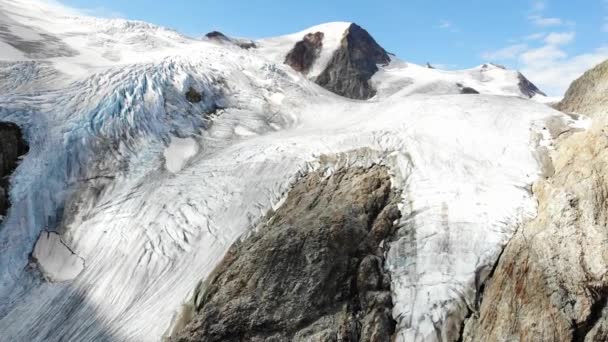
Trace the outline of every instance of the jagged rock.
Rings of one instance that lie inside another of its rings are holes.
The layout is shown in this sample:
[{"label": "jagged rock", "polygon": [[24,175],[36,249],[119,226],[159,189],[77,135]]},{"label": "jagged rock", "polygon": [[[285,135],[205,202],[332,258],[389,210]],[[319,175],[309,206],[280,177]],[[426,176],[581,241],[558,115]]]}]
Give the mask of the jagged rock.
[{"label": "jagged rock", "polygon": [[246,49],[256,48],[256,44],[253,41],[245,39],[239,39],[231,38],[218,31],[212,31],[205,35],[208,39],[224,43],[230,43],[235,45],[241,48]]},{"label": "jagged rock", "polygon": [[426,64],[427,69],[428,68],[431,69],[435,69],[434,65],[433,67],[428,61]]},{"label": "jagged rock", "polygon": [[354,99],[368,99],[374,96],[376,92],[369,81],[378,70],[377,64],[385,65],[390,62],[390,58],[388,54],[373,38],[366,30],[355,24],[351,24],[347,30],[341,43],[341,47],[335,52],[324,71],[315,79],[316,83],[329,90],[337,94]]},{"label": "jagged rock", "polygon": [[499,68],[504,70],[508,69],[503,65],[502,65],[494,63],[484,63],[482,66],[483,69],[486,69],[491,67],[491,66]]},{"label": "jagged rock", "polygon": [[555,173],[549,178],[536,183],[533,190],[539,202],[538,216],[521,228],[508,244],[492,277],[486,287],[479,310],[467,323],[463,338],[467,341],[608,341],[608,172],[608,139],[600,123],[590,131],[576,133],[560,142],[553,158]]},{"label": "jagged rock", "polygon": [[222,33],[218,31],[211,31],[205,35],[207,38],[212,39],[228,40],[229,38],[225,35]]},{"label": "jagged rock", "polygon": [[460,91],[461,94],[479,94],[479,92],[473,88],[469,87],[463,87]]},{"label": "jagged rock", "polygon": [[4,215],[5,215],[10,204],[8,195],[9,177],[17,166],[19,157],[28,152],[28,146],[24,140],[20,128],[15,124],[7,122],[0,122],[0,223]]},{"label": "jagged rock", "polygon": [[233,245],[221,263],[207,280],[197,289],[192,305],[194,312],[184,314],[193,318],[173,340],[182,341],[390,341],[396,325],[391,316],[390,278],[384,267],[384,240],[390,239],[394,232],[393,222],[401,215],[397,207],[398,197],[391,188],[391,182],[386,169],[377,165],[368,169],[354,168],[338,171],[326,178],[322,172],[314,172],[299,180],[289,194],[284,204],[274,213],[270,213],[256,233]]},{"label": "jagged rock", "polygon": [[192,103],[198,103],[202,101],[203,97],[201,93],[195,89],[191,87],[189,87],[189,88],[185,95],[187,100]]},{"label": "jagged rock", "polygon": [[324,32],[317,32],[315,33],[307,33],[302,40],[296,43],[293,49],[286,55],[285,64],[290,66],[295,70],[306,74],[312,66],[314,62],[319,56],[323,44]]},{"label": "jagged rock", "polygon": [[608,113],[608,61],[605,61],[586,72],[579,78],[572,83],[566,92],[562,101],[557,105],[557,109],[565,112],[582,114],[587,115],[592,115]]},{"label": "jagged rock", "polygon": [[456,83],[456,84],[460,89],[460,93],[463,94],[479,94],[479,93],[476,89],[469,87],[467,87],[459,83]]},{"label": "jagged rock", "polygon": [[522,93],[523,94],[530,98],[534,97],[537,93],[538,94],[545,96],[547,95],[539,89],[522,74],[518,72],[518,86]]}]

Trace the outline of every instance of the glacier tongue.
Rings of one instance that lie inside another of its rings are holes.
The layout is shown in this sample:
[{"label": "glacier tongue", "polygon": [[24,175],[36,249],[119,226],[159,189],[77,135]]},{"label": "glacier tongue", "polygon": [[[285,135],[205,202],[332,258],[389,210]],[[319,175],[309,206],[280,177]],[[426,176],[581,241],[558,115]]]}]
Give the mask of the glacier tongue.
[{"label": "glacier tongue", "polygon": [[[141,23],[65,18],[90,30],[102,28],[112,39],[106,44],[64,38],[80,55],[0,65],[0,70],[10,75],[0,87],[9,90],[0,96],[0,121],[14,121],[24,129],[31,149],[11,179],[11,208],[0,230],[0,318],[0,331],[7,340],[49,341],[72,340],[157,340],[164,334],[199,280],[213,269],[232,242],[249,229],[280,200],[299,176],[320,166],[319,157],[363,149],[376,152],[356,156],[352,163],[382,163],[391,169],[393,185],[403,190],[401,238],[393,243],[387,257],[392,283],[398,341],[424,341],[453,340],[468,309],[475,306],[476,291],[520,221],[535,214],[535,204],[527,187],[543,172],[540,157],[552,138],[572,124],[570,119],[546,106],[516,97],[481,95],[437,95],[395,91],[399,71],[390,75],[391,89],[371,101],[353,101],[331,94],[284,66],[270,61],[264,53],[197,41]],[[27,265],[32,250],[42,273],[61,282],[47,282]],[[192,103],[184,96],[191,87],[201,92],[203,101]],[[87,60],[93,52],[107,48],[104,60]],[[27,80],[7,71],[14,67],[29,71]],[[78,66],[79,73],[65,73],[65,66]],[[141,46],[143,37],[151,53]],[[484,86],[492,90],[489,80]]]}]

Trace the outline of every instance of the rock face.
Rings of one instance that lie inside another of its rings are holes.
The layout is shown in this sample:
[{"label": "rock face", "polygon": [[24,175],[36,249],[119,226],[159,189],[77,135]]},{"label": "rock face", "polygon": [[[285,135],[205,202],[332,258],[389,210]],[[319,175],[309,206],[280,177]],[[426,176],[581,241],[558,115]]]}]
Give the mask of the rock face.
[{"label": "rock face", "polygon": [[560,142],[553,156],[554,175],[535,184],[533,190],[539,202],[538,216],[519,230],[506,247],[481,299],[481,303],[465,326],[464,341],[608,341],[608,333],[608,138],[603,131],[604,123],[598,124],[589,131],[576,133]]},{"label": "rock face", "polygon": [[189,88],[185,95],[187,100],[192,103],[198,103],[202,101],[203,99],[203,95],[198,91],[192,87],[189,87]]},{"label": "rock face", "polygon": [[0,223],[1,221],[1,217],[5,215],[10,204],[8,194],[9,178],[12,173],[18,164],[18,158],[28,152],[28,147],[26,143],[23,139],[22,133],[19,127],[12,123],[4,122],[0,122]]},{"label": "rock face", "polygon": [[341,47],[335,52],[324,71],[316,78],[316,83],[337,94],[354,99],[368,99],[374,96],[376,92],[370,83],[370,79],[378,70],[377,64],[385,65],[390,62],[390,58],[388,54],[373,38],[366,30],[355,24],[352,24],[347,30],[341,43]]},{"label": "rock face", "polygon": [[296,43],[293,49],[286,55],[285,64],[290,66],[295,70],[306,74],[312,66],[314,62],[319,56],[323,44],[324,32],[317,32],[315,33],[307,33],[302,40]]},{"label": "rock face", "polygon": [[460,83],[456,83],[456,85],[460,90],[460,94],[479,94],[479,92],[475,89],[474,88],[465,86]]},{"label": "rock face", "polygon": [[518,81],[519,79],[518,85],[522,94],[530,98],[534,97],[537,94],[539,94],[545,96],[547,95],[543,92],[535,85],[526,78],[523,74],[519,73],[518,74]]},{"label": "rock face", "polygon": [[222,262],[207,280],[199,286],[193,300],[193,312],[185,315],[194,318],[171,340],[184,341],[390,341],[395,325],[391,315],[390,279],[384,268],[384,240],[390,239],[394,232],[393,221],[401,216],[397,206],[398,198],[391,188],[391,181],[385,168],[377,165],[368,169],[356,168],[339,171],[328,177],[319,172],[311,173],[297,182],[284,203],[275,213],[270,213],[255,233],[232,246]]},{"label": "rock face", "polygon": [[253,41],[245,39],[239,39],[231,38],[222,33],[218,31],[213,31],[204,35],[210,40],[219,42],[224,43],[228,43],[233,44],[243,49],[248,49],[255,48],[256,44]]},{"label": "rock face", "polygon": [[565,112],[592,115],[608,113],[608,61],[605,61],[585,73],[571,84],[563,99],[557,106],[558,109]]}]

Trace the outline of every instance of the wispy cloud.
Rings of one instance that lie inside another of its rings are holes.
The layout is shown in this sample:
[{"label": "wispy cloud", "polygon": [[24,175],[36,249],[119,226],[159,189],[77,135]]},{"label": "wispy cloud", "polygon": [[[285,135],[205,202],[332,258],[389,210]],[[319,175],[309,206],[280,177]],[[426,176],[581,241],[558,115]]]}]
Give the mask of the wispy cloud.
[{"label": "wispy cloud", "polygon": [[548,45],[563,45],[568,44],[574,40],[575,36],[575,32],[552,32],[545,37],[544,42]]},{"label": "wispy cloud", "polygon": [[550,53],[544,55],[540,52],[536,52],[536,58],[522,60],[523,64],[521,70],[529,79],[546,92],[551,95],[562,95],[568,87],[570,83],[581,75],[587,70],[607,59],[608,59],[608,46],[602,46],[589,53],[568,56],[565,52],[547,51]]},{"label": "wispy cloud", "polygon": [[574,22],[557,17],[553,17],[545,15],[546,10],[549,6],[547,0],[532,0],[530,9],[527,12],[527,18],[529,22],[536,26],[541,27],[547,27],[565,25],[573,26],[575,24]]},{"label": "wispy cloud", "polygon": [[562,25],[564,22],[561,18],[553,17],[545,17],[541,15],[532,15],[528,16],[528,18],[534,25],[541,27],[545,27]]},{"label": "wispy cloud", "polygon": [[540,32],[536,33],[530,34],[524,37],[523,36],[523,40],[529,41],[533,41],[542,39],[548,34],[544,32]]},{"label": "wispy cloud", "polygon": [[487,51],[482,54],[482,59],[492,61],[501,60],[506,60],[518,58],[519,54],[529,49],[527,44],[513,44],[497,50],[495,51]]},{"label": "wispy cloud", "polygon": [[565,48],[576,40],[576,31],[569,31],[537,32],[522,37],[515,42],[494,51],[485,52],[481,55],[484,60],[496,62],[506,62],[516,66],[533,82],[541,89],[552,96],[559,96],[563,94],[571,82],[588,69],[608,58],[608,45],[601,46],[588,53],[570,55]]},{"label": "wispy cloud", "polygon": [[454,25],[452,21],[444,19],[441,19],[436,27],[437,28],[448,31],[453,32],[458,32],[458,28]]}]

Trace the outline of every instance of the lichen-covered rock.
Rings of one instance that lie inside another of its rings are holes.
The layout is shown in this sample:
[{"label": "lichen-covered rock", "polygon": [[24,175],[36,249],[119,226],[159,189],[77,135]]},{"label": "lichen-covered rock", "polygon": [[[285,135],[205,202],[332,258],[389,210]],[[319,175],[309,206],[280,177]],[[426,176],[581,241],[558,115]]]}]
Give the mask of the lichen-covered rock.
[{"label": "lichen-covered rock", "polygon": [[9,206],[9,195],[8,191],[9,183],[9,177],[17,166],[19,157],[27,153],[28,147],[23,138],[20,128],[15,124],[7,122],[0,122],[0,223]]},{"label": "lichen-covered rock", "polygon": [[608,341],[608,137],[599,123],[591,131],[576,133],[560,142],[559,147],[552,157],[555,171],[554,175],[535,184],[534,192],[539,201],[538,216],[522,227],[507,245],[481,299],[481,304],[466,325],[464,341]]},{"label": "lichen-covered rock", "polygon": [[315,79],[316,83],[329,90],[337,94],[354,99],[368,99],[374,96],[376,92],[370,83],[370,79],[378,70],[377,64],[385,65],[390,62],[390,58],[388,54],[373,38],[366,30],[355,24],[351,24],[347,30],[341,43],[341,47],[335,52],[324,71]]},{"label": "lichen-covered rock", "polygon": [[393,221],[401,216],[397,207],[398,197],[391,188],[391,182],[386,169],[377,165],[367,169],[355,168],[338,171],[326,178],[321,172],[312,173],[299,180],[289,194],[284,204],[274,213],[270,213],[255,233],[232,246],[222,262],[205,282],[197,289],[192,305],[191,321],[172,340],[182,341],[390,341],[395,327],[391,314],[390,278],[384,267],[385,240],[389,240],[394,232]]},{"label": "lichen-covered rock", "polygon": [[570,113],[575,113],[587,115],[595,115],[608,113],[608,61],[605,61],[586,72],[578,79],[573,82],[568,89],[562,101],[556,106],[559,110]]},{"label": "lichen-covered rock", "polygon": [[324,32],[318,32],[306,34],[302,40],[296,43],[292,50],[286,55],[285,64],[290,66],[295,70],[305,74],[308,72],[319,55],[323,44]]}]

